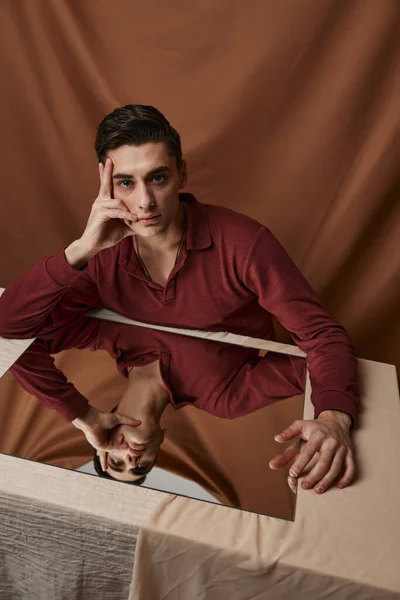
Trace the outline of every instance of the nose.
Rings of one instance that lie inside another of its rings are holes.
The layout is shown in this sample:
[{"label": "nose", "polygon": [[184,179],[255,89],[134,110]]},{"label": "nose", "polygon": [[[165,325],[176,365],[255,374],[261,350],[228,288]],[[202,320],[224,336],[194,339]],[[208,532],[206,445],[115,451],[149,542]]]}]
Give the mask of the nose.
[{"label": "nose", "polygon": [[138,195],[137,200],[137,206],[142,212],[146,214],[155,204],[154,197],[151,188],[144,183],[139,187],[137,191]]},{"label": "nose", "polygon": [[131,462],[137,462],[142,456],[144,452],[144,450],[134,450],[130,448],[128,448],[128,460]]}]

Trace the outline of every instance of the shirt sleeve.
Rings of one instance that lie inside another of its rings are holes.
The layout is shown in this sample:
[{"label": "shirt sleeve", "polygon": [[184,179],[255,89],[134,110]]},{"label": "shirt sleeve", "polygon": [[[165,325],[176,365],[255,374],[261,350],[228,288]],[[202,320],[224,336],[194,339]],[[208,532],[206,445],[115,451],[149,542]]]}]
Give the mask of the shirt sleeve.
[{"label": "shirt sleeve", "polygon": [[6,288],[0,298],[0,336],[7,338],[16,338],[23,339],[35,337],[55,331],[61,326],[87,311],[89,307],[98,308],[102,306],[96,282],[96,256],[89,260],[84,269],[79,270],[69,265],[65,256],[64,249],[56,255],[41,259],[24,274]]},{"label": "shirt sleeve", "polygon": [[315,408],[315,419],[323,410],[338,410],[349,414],[354,422],[356,417],[359,400],[357,361],[353,346],[346,331],[329,313],[297,267],[280,244],[268,229],[263,227],[255,237],[245,262],[243,282],[258,297],[260,305],[276,317],[289,332],[295,343],[306,353],[312,390],[311,399]]},{"label": "shirt sleeve", "polygon": [[62,371],[56,368],[54,358],[50,355],[72,348],[88,348],[93,350],[97,349],[98,332],[101,325],[99,320],[86,317],[80,317],[58,331],[57,335],[49,336],[49,339],[36,339],[12,366],[10,370],[22,387],[47,407],[56,411],[67,421],[72,421],[76,418],[84,416],[89,408],[87,399],[67,379]]}]

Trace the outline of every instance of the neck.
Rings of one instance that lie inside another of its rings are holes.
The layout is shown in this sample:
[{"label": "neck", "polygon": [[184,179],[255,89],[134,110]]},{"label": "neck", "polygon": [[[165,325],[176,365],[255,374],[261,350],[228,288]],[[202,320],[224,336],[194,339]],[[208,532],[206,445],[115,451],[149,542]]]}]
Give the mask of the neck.
[{"label": "neck", "polygon": [[144,423],[152,422],[158,424],[165,409],[169,402],[169,396],[163,385],[153,378],[141,374],[140,371],[135,372],[135,367],[131,372],[128,387],[121,399],[117,408],[117,412],[133,418],[139,419]]}]

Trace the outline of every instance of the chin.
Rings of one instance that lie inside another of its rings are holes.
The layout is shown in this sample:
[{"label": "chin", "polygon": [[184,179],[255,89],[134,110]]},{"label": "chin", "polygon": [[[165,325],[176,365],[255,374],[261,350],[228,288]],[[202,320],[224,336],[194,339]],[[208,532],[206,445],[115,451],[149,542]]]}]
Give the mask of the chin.
[{"label": "chin", "polygon": [[164,232],[166,228],[166,226],[160,224],[160,225],[152,227],[143,227],[139,229],[141,230],[136,230],[135,232],[138,237],[147,238],[151,238],[156,236]]}]

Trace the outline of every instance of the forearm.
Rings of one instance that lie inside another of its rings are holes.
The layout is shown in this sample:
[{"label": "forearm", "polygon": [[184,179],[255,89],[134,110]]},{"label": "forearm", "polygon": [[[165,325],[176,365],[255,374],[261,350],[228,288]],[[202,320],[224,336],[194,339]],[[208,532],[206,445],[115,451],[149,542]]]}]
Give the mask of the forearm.
[{"label": "forearm", "polygon": [[77,428],[85,432],[91,430],[96,420],[96,418],[99,413],[99,411],[93,407],[88,405],[86,411],[81,415],[72,420],[71,423],[73,425]]},{"label": "forearm", "polygon": [[[88,265],[84,272],[74,268],[67,260],[63,250],[56,255],[41,259],[24,274],[6,288],[0,299],[0,336],[7,338],[26,338],[37,337],[57,329],[59,325],[86,311],[86,306],[99,307],[101,303],[94,277],[93,269]],[[69,259],[74,265],[80,265],[89,256],[78,250],[72,244],[68,253]]]},{"label": "forearm", "polygon": [[248,256],[244,278],[246,285],[258,295],[260,304],[278,319],[281,324],[288,330],[295,343],[306,353],[312,389],[311,399],[315,407],[315,416],[326,410],[334,410],[346,412],[355,420],[359,398],[357,368],[357,361],[353,347],[346,331],[329,313],[318,296],[276,239],[264,228],[259,233]]},{"label": "forearm", "polygon": [[67,379],[60,369],[56,369],[53,357],[49,354],[47,344],[42,340],[37,340],[33,343],[10,369],[13,374],[22,387],[47,407],[56,411],[67,421],[82,417],[87,413],[89,406],[88,401]]},{"label": "forearm", "polygon": [[315,340],[315,347],[308,353],[307,357],[311,386],[311,399],[315,408],[315,417],[328,410],[339,411],[350,416],[353,424],[356,420],[359,401],[359,391],[357,365],[357,360],[353,349],[346,335],[342,339],[332,340]]}]

